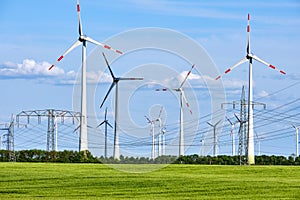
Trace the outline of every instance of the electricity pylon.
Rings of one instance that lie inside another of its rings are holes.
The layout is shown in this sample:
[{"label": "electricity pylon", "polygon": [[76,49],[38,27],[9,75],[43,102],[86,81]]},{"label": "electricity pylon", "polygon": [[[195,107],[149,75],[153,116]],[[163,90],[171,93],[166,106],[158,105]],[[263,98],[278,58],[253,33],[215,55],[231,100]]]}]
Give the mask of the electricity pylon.
[{"label": "electricity pylon", "polygon": [[61,123],[64,124],[65,117],[66,118],[72,118],[72,122],[74,125],[75,121],[75,118],[78,122],[81,116],[80,112],[76,112],[64,110],[46,109],[44,110],[43,110],[21,111],[16,117],[16,121],[19,126],[19,118],[22,117],[26,117],[27,119],[27,124],[31,123],[30,122],[30,118],[35,117],[39,118],[38,119],[38,124],[42,123],[41,122],[41,118],[43,117],[47,117],[48,121],[47,136],[47,143],[46,150],[49,151],[57,151],[57,137],[58,137],[55,130],[55,126],[57,126],[56,122],[59,117],[61,119]]},{"label": "electricity pylon", "polygon": [[[243,85],[242,89],[241,98],[239,101],[235,101],[228,103],[222,103],[221,106],[222,110],[226,104],[228,104],[232,105],[232,108],[235,109],[239,106],[240,113],[239,118],[236,114],[235,116],[240,124],[238,135],[239,139],[238,146],[238,155],[240,160],[240,164],[248,163],[248,144],[249,136],[247,126],[248,126],[247,122],[248,122],[247,114],[247,110],[248,104],[245,97],[245,88]],[[251,101],[250,107],[254,107],[256,105],[261,105],[265,110],[266,108],[266,104],[262,103],[256,102]],[[250,138],[253,139],[255,138]]]}]

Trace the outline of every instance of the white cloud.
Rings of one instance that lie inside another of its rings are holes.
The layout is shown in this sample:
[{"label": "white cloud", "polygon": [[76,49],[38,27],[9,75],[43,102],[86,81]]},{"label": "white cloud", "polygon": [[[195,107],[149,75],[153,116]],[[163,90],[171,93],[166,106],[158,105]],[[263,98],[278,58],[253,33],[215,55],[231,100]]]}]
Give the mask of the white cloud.
[{"label": "white cloud", "polygon": [[[62,69],[57,66],[53,67],[50,71],[49,68],[52,65],[49,63],[44,61],[42,62],[37,62],[32,59],[25,59],[22,63],[18,63],[8,62],[5,63],[0,66],[0,77],[7,79],[33,79],[45,83],[49,84],[68,85],[78,84],[81,79],[77,79],[79,74],[73,70],[66,72]],[[98,72],[90,71],[87,72],[87,83],[94,84],[106,82],[111,82],[112,80],[110,75],[99,70]]]},{"label": "white cloud", "polygon": [[46,62],[37,62],[31,59],[26,59],[21,63],[17,63],[7,62],[3,64],[0,68],[0,75],[9,78],[27,78],[37,76],[59,76],[65,74],[64,70],[57,67],[55,67],[51,70],[47,70],[51,65],[50,63]]}]

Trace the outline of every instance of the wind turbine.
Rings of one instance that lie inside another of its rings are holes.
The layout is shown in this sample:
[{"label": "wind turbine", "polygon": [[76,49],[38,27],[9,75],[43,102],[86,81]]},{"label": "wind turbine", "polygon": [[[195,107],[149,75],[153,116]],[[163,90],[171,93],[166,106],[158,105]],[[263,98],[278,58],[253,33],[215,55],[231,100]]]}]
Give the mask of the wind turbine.
[{"label": "wind turbine", "polygon": [[216,129],[217,125],[222,121],[220,119],[217,123],[213,124],[212,124],[208,122],[206,123],[209,124],[212,128],[213,126],[214,140],[214,146],[213,151],[214,157],[218,156],[218,138],[216,133]]},{"label": "wind turbine", "polygon": [[100,106],[101,109],[103,105],[114,86],[116,86],[115,93],[115,115],[114,134],[114,151],[113,155],[114,159],[119,159],[119,145],[118,126],[118,85],[119,81],[128,80],[130,81],[135,80],[143,80],[143,78],[129,78],[115,77],[109,64],[106,58],[104,53],[102,53],[108,68],[112,77],[113,81],[103,101]]},{"label": "wind turbine", "polygon": [[165,138],[166,128],[165,129],[164,124],[162,130],[161,128],[162,136],[162,155],[165,155],[165,144],[166,146],[165,142]]},{"label": "wind turbine", "polygon": [[145,117],[147,120],[149,124],[150,122],[151,127],[150,125],[150,130],[152,137],[152,154],[151,152],[152,160],[156,159],[155,158],[155,141],[154,132],[155,120],[150,120],[146,115]]},{"label": "wind turbine", "polygon": [[[183,101],[185,101],[186,106],[189,110],[190,109],[190,113],[192,114],[192,110],[189,107],[189,105],[186,98],[184,93],[183,86],[191,72],[194,67],[194,65],[193,64],[191,68],[188,72],[185,78],[178,88],[172,89],[175,91],[180,93],[180,128],[179,148],[179,156],[184,156],[184,142],[183,125]],[[156,91],[165,91],[169,90],[166,88],[162,88],[164,89],[156,89]]]},{"label": "wind turbine", "polygon": [[105,113],[104,121],[101,122],[96,128],[97,128],[104,124],[105,126],[105,148],[104,157],[107,158],[107,125],[112,128],[113,128],[112,125],[108,122],[107,117],[107,108],[106,106]]},{"label": "wind turbine", "polygon": [[162,136],[162,123],[161,116],[163,108],[164,107],[161,107],[158,117],[155,121],[158,121],[159,122],[158,127],[159,125],[158,140],[158,156],[160,156],[162,151],[161,147],[163,143],[161,139],[163,138],[161,138]]},{"label": "wind turbine", "polygon": [[[261,59],[252,53],[250,47],[250,14],[248,14],[248,23],[247,27],[248,39],[246,57],[242,59],[237,63],[226,70],[223,74],[224,75],[228,73],[233,70],[233,69],[246,62],[249,61],[249,81],[248,102],[248,156],[247,154],[248,160],[248,165],[255,164],[254,147],[254,140],[253,119],[253,109],[251,105],[253,101],[253,95],[252,74],[252,63],[253,59],[271,68],[272,69],[276,70],[282,74],[287,74],[283,71],[278,69],[274,66]],[[216,79],[216,80],[220,79],[222,75],[219,75]]]},{"label": "wind turbine", "polygon": [[258,148],[257,152],[259,153],[257,153],[259,157],[261,153],[260,143],[261,139],[265,139],[263,137],[259,136],[258,135],[256,131],[255,133],[257,140]]},{"label": "wind turbine", "polygon": [[87,114],[86,93],[86,43],[89,42],[103,47],[109,50],[115,51],[117,53],[121,54],[123,53],[119,50],[113,49],[113,48],[107,45],[101,43],[83,34],[80,13],[80,7],[79,0],[77,0],[77,11],[79,27],[79,37],[76,42],[72,44],[72,46],[65,51],[57,60],[56,62],[49,67],[49,71],[69,53],[77,47],[82,44],[82,62],[81,83],[81,107],[80,128],[80,148],[79,146],[80,151],[83,151],[88,150],[87,133]]},{"label": "wind turbine", "polygon": [[298,146],[299,143],[298,140],[299,142],[298,137],[298,133],[300,126],[296,127],[298,126],[292,125],[295,129],[296,133],[295,132],[296,138],[296,157],[300,156],[299,155],[299,151]]},{"label": "wind turbine", "polygon": [[235,156],[235,135],[234,130],[235,126],[235,122],[233,122],[228,118],[226,116],[226,118],[230,124],[231,125],[230,134],[232,138],[232,156]]}]

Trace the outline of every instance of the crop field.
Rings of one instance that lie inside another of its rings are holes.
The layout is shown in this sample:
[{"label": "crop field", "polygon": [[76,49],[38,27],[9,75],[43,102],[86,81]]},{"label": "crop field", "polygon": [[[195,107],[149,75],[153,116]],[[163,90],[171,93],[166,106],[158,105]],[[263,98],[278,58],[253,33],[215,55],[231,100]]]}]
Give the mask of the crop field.
[{"label": "crop field", "polygon": [[0,199],[98,199],[124,199],[128,198],[139,199],[300,199],[300,168],[293,166],[219,166],[197,165],[169,165],[163,166],[159,169],[145,173],[130,173],[125,171],[135,171],[133,169],[148,168],[152,165],[119,165],[118,168],[122,168],[123,171],[117,170],[106,165],[102,164],[65,164],[43,163],[0,163],[0,171],[1,175],[0,184]]}]

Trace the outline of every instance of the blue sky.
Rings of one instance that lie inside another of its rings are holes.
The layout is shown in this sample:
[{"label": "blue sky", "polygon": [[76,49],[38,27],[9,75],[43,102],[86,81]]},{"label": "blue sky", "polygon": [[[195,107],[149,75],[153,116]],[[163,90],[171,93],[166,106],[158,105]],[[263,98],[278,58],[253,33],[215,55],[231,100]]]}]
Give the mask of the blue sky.
[{"label": "blue sky", "polygon": [[[247,32],[246,34],[247,14],[251,12],[251,47],[254,54],[288,73],[284,76],[256,62],[253,63],[254,83],[254,100],[267,104],[267,111],[257,107],[255,118],[257,126],[254,131],[261,139],[261,153],[289,155],[295,152],[294,133],[291,124],[300,125],[299,115],[300,63],[298,58],[300,51],[300,5],[299,1],[197,1],[155,0],[89,1],[81,0],[81,16],[84,33],[100,42],[107,41],[113,42],[112,38],[129,30],[148,27],[154,27],[177,31],[199,44],[207,53],[213,61],[217,69],[221,73],[246,55]],[[0,55],[0,88],[1,92],[0,123],[8,123],[11,113],[17,114],[23,110],[30,110],[51,108],[72,110],[77,88],[73,84],[80,68],[81,52],[79,47],[71,53],[50,73],[47,69],[78,37],[78,26],[75,1],[48,0],[44,1],[31,0],[25,1],[3,0],[0,9],[1,42]],[[145,86],[131,98],[133,102],[129,106],[134,124],[139,127],[139,131],[149,131],[144,115],[154,114],[161,105],[166,108],[166,125],[169,129],[169,139],[178,131],[179,108],[177,99],[170,93],[162,96],[151,90],[162,85],[156,85],[151,88]],[[205,121],[211,121],[211,95],[203,83],[207,77],[194,71],[188,81],[196,97],[187,96],[199,106],[199,114],[191,117],[186,115],[186,131],[195,131],[196,135],[187,153],[200,153],[200,140],[212,131]],[[226,101],[239,100],[242,84],[247,86],[248,74],[248,65],[244,64],[222,78],[226,93]],[[147,52],[141,55],[132,54],[120,58],[114,64],[124,65],[124,68],[114,67],[114,71],[118,76],[131,75],[130,71],[145,61],[155,62],[144,57]],[[103,62],[100,67],[104,74],[99,71],[102,81],[97,86],[95,107],[100,104],[110,84],[110,78]],[[160,58],[154,61],[169,65],[179,74],[185,74],[190,68],[190,60],[185,61],[181,60],[165,61]],[[230,146],[229,125],[225,120],[220,139],[220,154],[231,154]],[[90,130],[93,150],[98,156],[103,151],[103,147],[95,142],[103,130]],[[22,140],[17,148],[21,149],[29,130],[16,130]],[[95,108],[97,118],[95,124],[103,118],[104,109]],[[149,135],[145,135],[139,142],[146,143],[144,149],[147,153],[149,148],[148,139]],[[188,123],[195,119],[199,120],[199,130],[193,130],[193,126]],[[70,148],[76,146],[76,137],[70,133]],[[109,119],[112,123],[113,106],[108,100],[109,112]],[[232,119],[236,110],[228,109],[226,115]],[[27,144],[29,148],[35,148],[35,145],[44,145],[38,141]],[[88,56],[97,48],[88,43]],[[129,145],[133,143],[128,136],[120,139]],[[115,48],[122,47],[126,42],[111,45]],[[89,75],[89,80],[94,81],[93,73]],[[133,129],[136,127],[126,127],[124,131]],[[70,127],[60,131],[69,132]],[[110,52],[103,50],[112,59]],[[157,105],[151,110],[152,105]],[[197,81],[197,77],[203,81]],[[37,128],[43,130],[42,126]]]}]

